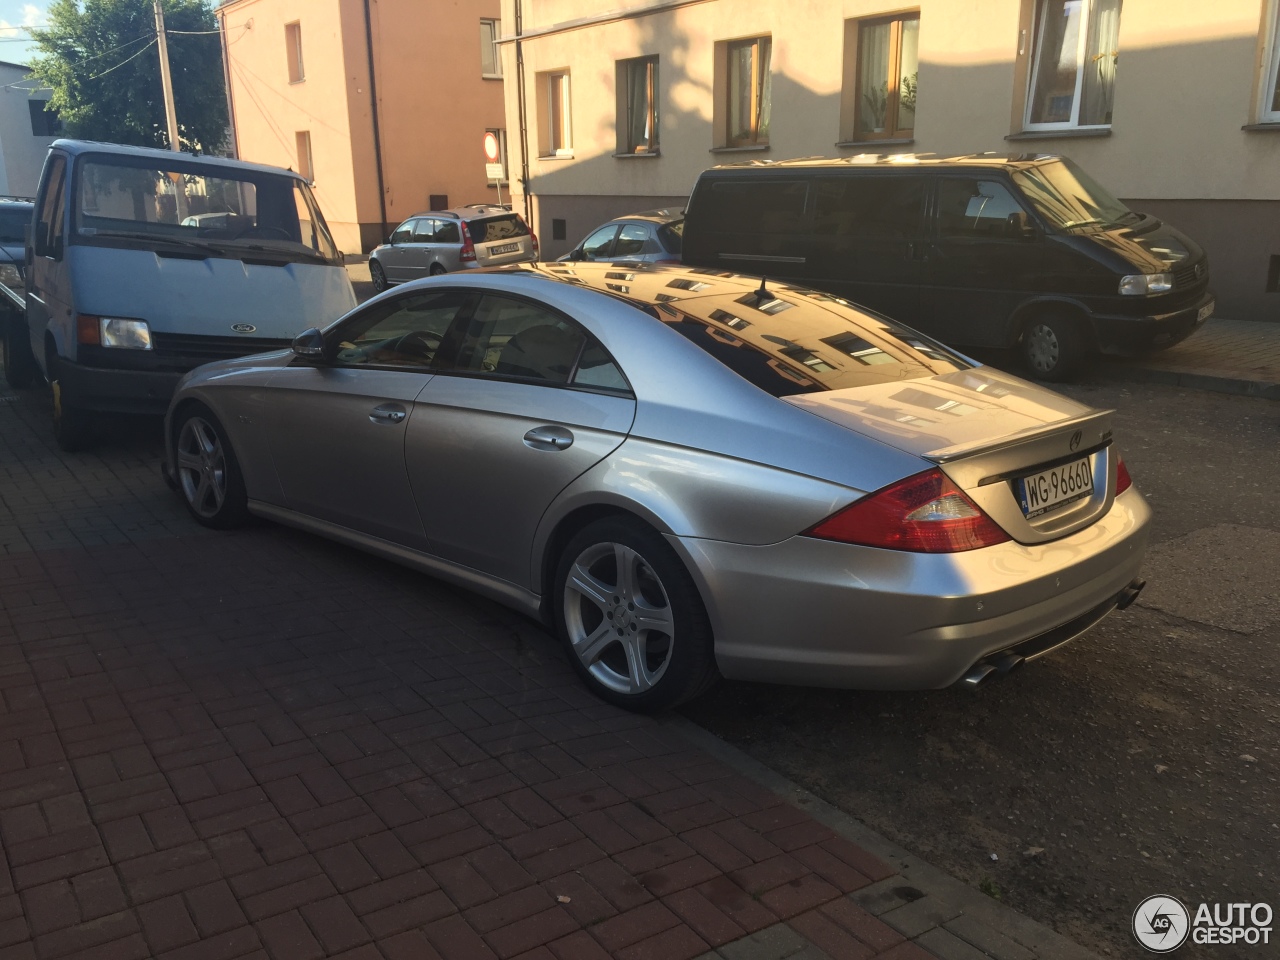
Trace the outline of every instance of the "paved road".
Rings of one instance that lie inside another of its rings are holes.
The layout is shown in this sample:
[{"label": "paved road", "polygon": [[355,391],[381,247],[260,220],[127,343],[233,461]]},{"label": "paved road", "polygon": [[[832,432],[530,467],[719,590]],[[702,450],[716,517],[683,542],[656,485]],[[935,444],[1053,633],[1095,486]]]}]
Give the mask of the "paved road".
[{"label": "paved road", "polygon": [[[973,695],[952,691],[923,694],[874,694],[731,685],[688,710],[687,715],[915,852],[1090,947],[1128,957],[1136,952],[1127,925],[1136,903],[1152,893],[1168,893],[1189,901],[1268,901],[1279,907],[1280,778],[1280,517],[1275,508],[1274,478],[1280,474],[1280,403],[1150,385],[1096,383],[1069,387],[1066,391],[1093,404],[1118,409],[1117,440],[1138,486],[1155,506],[1155,543],[1144,572],[1151,584],[1137,606],[1115,615],[1080,641]],[[1203,956],[1230,957],[1232,948],[1205,948]],[[1190,943],[1178,955],[1198,955]]]}]

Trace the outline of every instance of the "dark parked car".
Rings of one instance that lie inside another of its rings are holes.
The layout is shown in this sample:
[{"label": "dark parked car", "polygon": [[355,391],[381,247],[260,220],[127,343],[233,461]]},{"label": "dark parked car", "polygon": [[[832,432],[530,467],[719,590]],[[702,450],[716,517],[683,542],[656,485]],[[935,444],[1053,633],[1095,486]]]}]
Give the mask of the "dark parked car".
[{"label": "dark parked car", "polygon": [[621,260],[678,263],[681,259],[683,224],[683,212],[662,209],[643,212],[615,219],[591,232],[576,248],[558,259],[562,261],[608,261]]},{"label": "dark parked car", "polygon": [[908,156],[734,164],[705,171],[696,183],[686,215],[683,261],[689,265],[747,272],[796,281],[870,307],[951,344],[1003,348],[1018,346],[1030,373],[1044,380],[1063,380],[1091,352],[1132,353],[1171,346],[1197,330],[1215,309],[1205,252],[1194,241],[1156,218],[1130,210],[1070,160],[1056,155],[980,155],[926,160]]},{"label": "dark parked car", "polygon": [[34,361],[29,360],[29,351],[19,327],[24,317],[24,280],[25,232],[32,222],[34,201],[26,198],[0,197],[0,338],[5,344],[5,372],[12,386],[22,386],[30,382],[34,374]]}]

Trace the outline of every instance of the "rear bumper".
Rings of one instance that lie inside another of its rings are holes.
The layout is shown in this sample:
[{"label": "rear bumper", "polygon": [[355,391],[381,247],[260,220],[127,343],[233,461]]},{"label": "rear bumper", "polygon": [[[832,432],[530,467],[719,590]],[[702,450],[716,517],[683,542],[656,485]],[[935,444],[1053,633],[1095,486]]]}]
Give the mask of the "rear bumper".
[{"label": "rear bumper", "polygon": [[1174,312],[1138,317],[1102,314],[1096,314],[1092,317],[1097,344],[1103,353],[1123,355],[1136,354],[1168,348],[1190,336],[1206,322],[1208,318],[1199,319],[1200,311],[1216,301],[1212,291],[1206,291],[1194,304]]},{"label": "rear bumper", "polygon": [[86,366],[59,358],[58,373],[65,401],[82,410],[111,413],[163,415],[183,373],[167,371],[125,370]]},{"label": "rear bumper", "polygon": [[1104,607],[1099,620],[1137,575],[1146,548],[1150,510],[1136,490],[1118,496],[1107,514],[1081,531],[1048,544],[1025,546],[1012,542],[960,554],[916,554],[855,546],[801,537],[766,546],[748,546],[687,538],[672,538],[698,580],[716,635],[716,656],[721,672],[730,679],[869,689],[933,689],[955,684],[982,658],[1054,632]]}]

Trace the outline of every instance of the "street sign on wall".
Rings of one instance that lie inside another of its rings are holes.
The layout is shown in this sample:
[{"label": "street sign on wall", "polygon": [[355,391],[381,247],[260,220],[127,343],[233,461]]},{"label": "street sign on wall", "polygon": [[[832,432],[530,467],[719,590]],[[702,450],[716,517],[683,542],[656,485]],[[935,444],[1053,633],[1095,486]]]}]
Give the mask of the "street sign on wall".
[{"label": "street sign on wall", "polygon": [[486,164],[486,178],[490,180],[502,180],[504,175],[503,164],[491,162]]},{"label": "street sign on wall", "polygon": [[484,138],[484,153],[487,161],[491,164],[496,163],[499,159],[500,146],[498,138],[494,132],[490,131],[485,133]]}]

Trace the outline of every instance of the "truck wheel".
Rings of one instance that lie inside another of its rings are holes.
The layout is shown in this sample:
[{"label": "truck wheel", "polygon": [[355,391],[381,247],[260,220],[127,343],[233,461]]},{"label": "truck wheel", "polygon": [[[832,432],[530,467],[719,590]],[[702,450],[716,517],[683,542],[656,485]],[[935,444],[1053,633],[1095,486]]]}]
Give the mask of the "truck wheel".
[{"label": "truck wheel", "polygon": [[60,362],[56,354],[50,354],[46,360],[53,397],[53,426],[54,436],[59,448],[66,452],[76,452],[82,449],[89,436],[90,414],[76,405],[72,396],[65,390],[59,374]]},{"label": "truck wheel", "polygon": [[1071,316],[1056,311],[1034,315],[1026,324],[1020,346],[1023,360],[1030,375],[1036,379],[1052,382],[1062,382],[1070,377],[1087,354],[1087,342],[1079,322]]},{"label": "truck wheel", "polygon": [[30,346],[25,319],[13,315],[3,319],[4,327],[4,374],[11,387],[17,389],[25,389],[31,387],[36,378],[36,365]]}]

